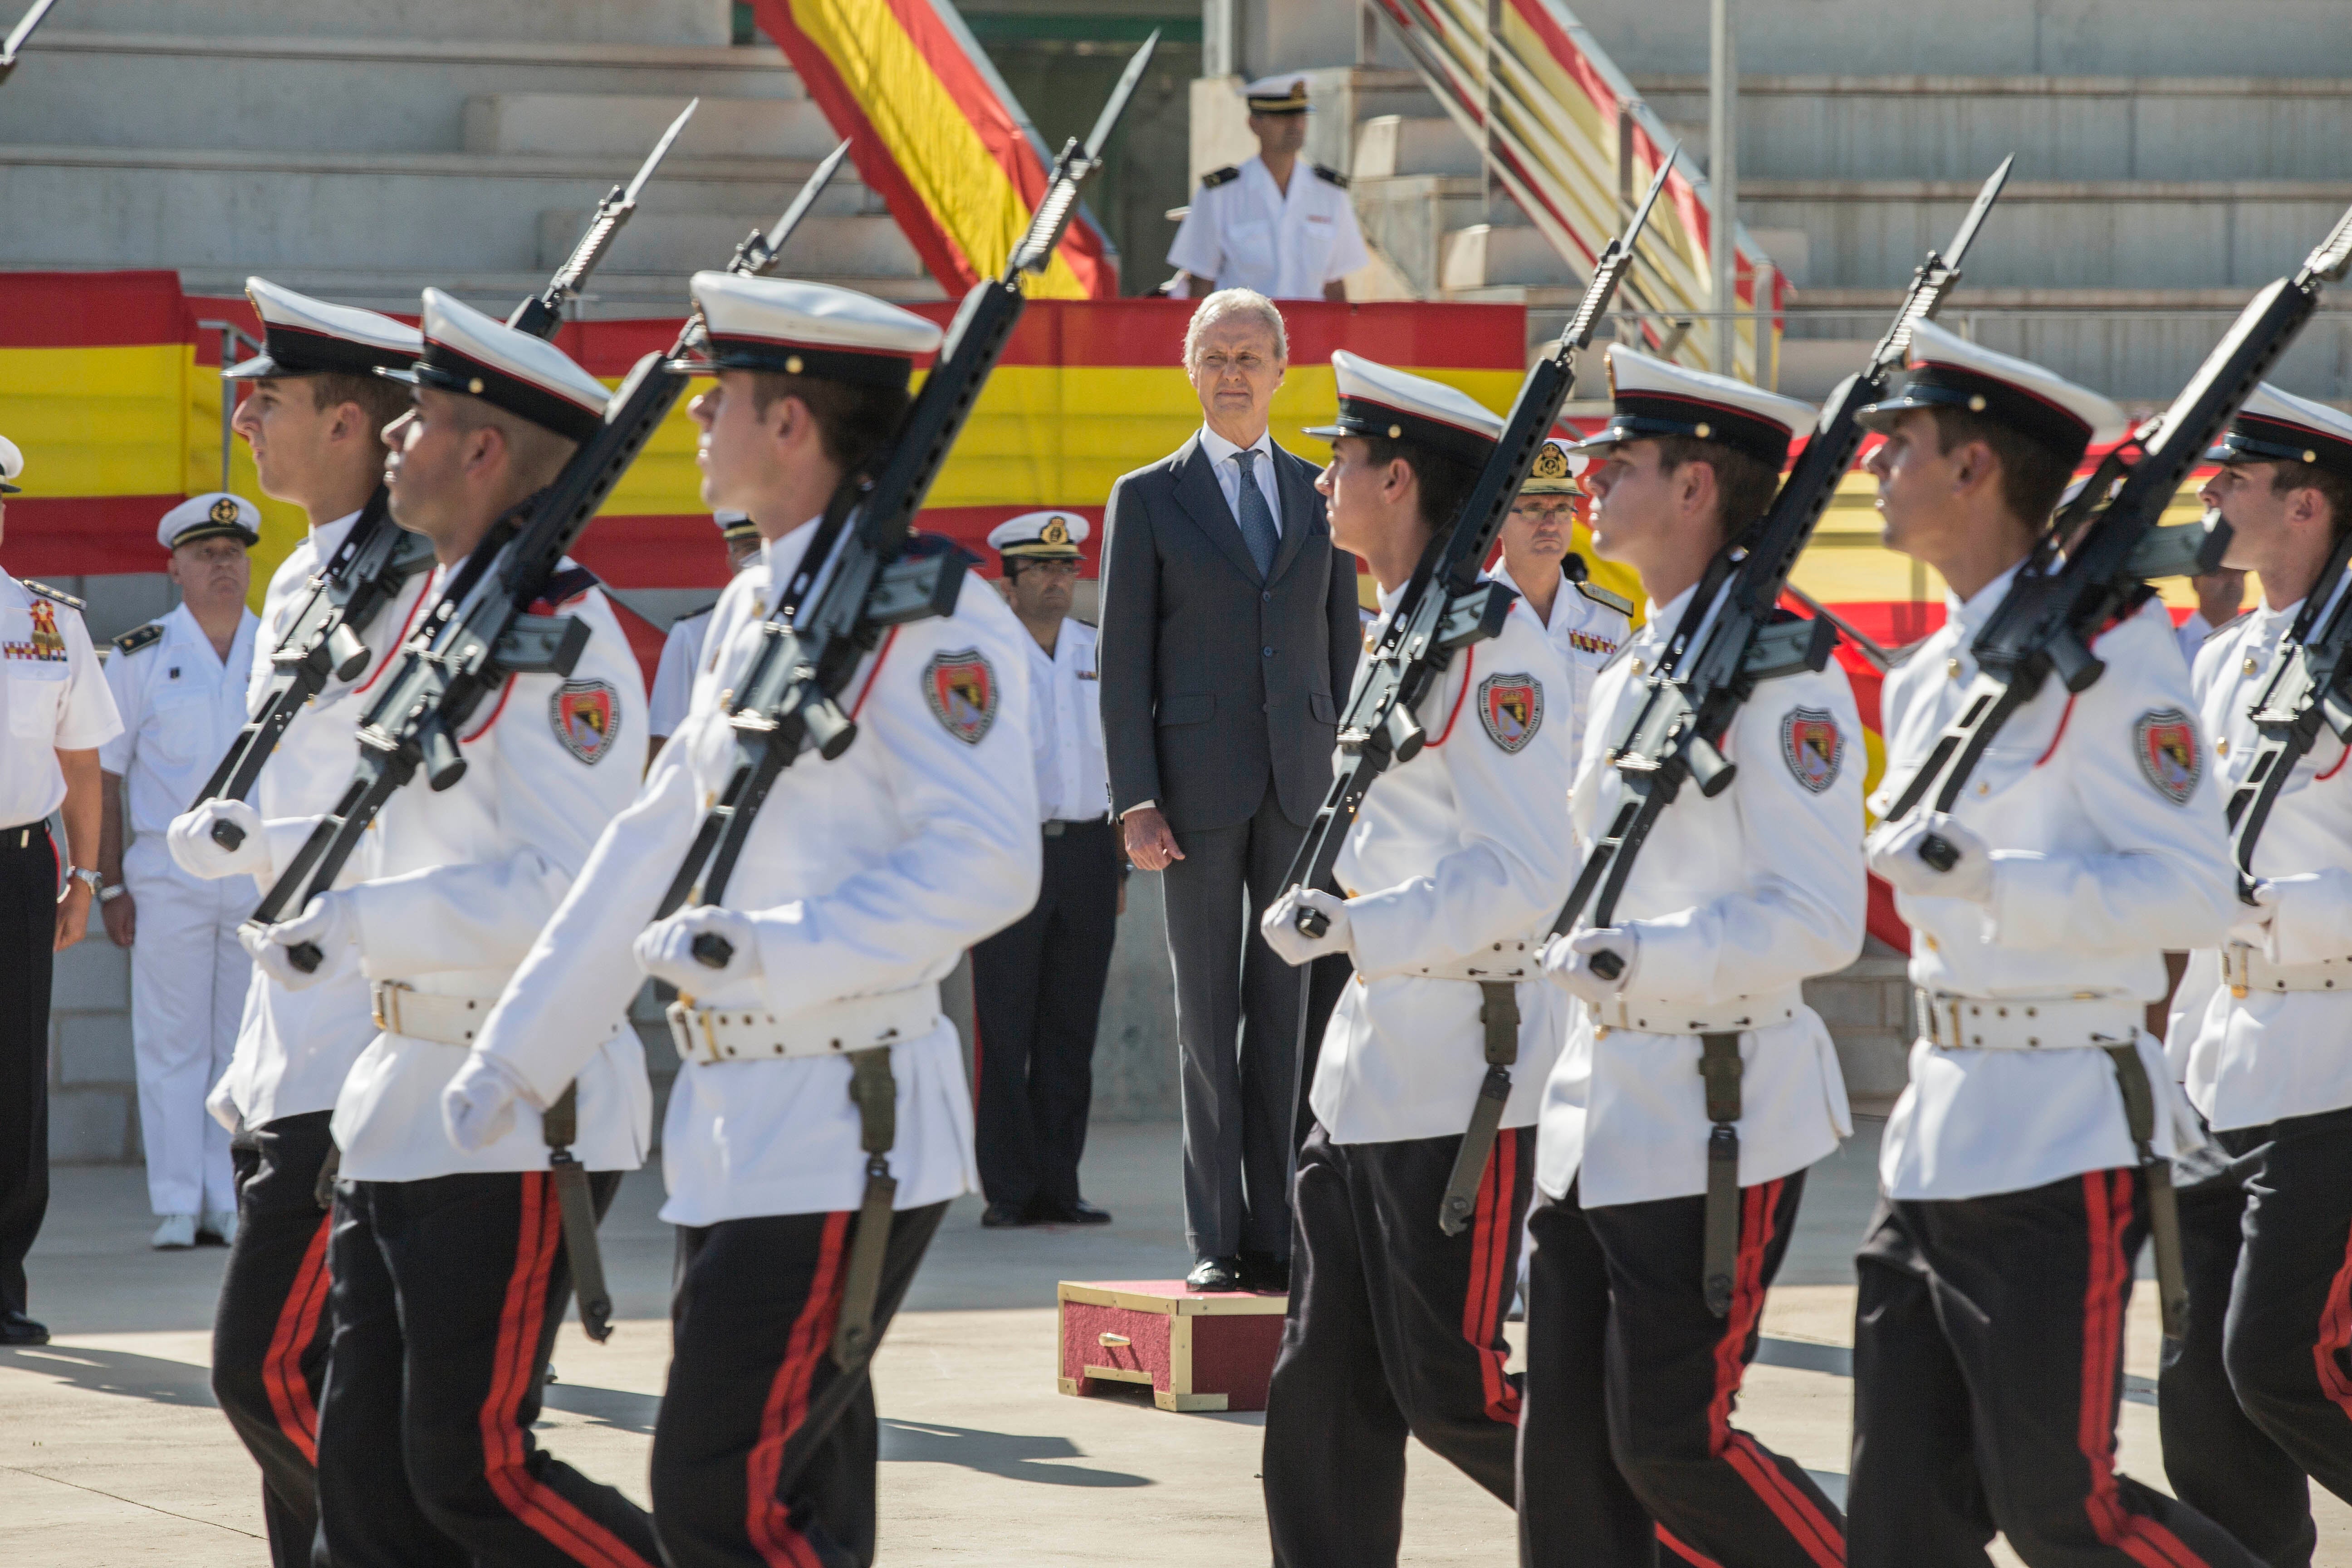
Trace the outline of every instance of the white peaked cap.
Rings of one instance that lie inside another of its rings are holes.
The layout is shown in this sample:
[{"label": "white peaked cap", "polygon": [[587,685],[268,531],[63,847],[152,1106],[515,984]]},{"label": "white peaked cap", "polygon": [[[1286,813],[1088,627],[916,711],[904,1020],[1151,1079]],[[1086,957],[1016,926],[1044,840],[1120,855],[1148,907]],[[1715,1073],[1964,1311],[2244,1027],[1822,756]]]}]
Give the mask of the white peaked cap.
[{"label": "white peaked cap", "polygon": [[1383,437],[1425,447],[1465,463],[1483,464],[1504,431],[1504,419],[1454,387],[1373,362],[1343,350],[1331,354],[1339,397],[1339,414],[1334,425],[1307,428],[1306,434],[1328,438],[1347,435]]},{"label": "white peaked cap", "polygon": [[915,358],[936,352],[944,336],[940,328],[924,317],[851,289],[798,280],[761,279],[707,269],[694,275],[689,287],[706,331],[688,358],[673,363],[679,368],[704,374],[719,368],[764,371],[905,388]]},{"label": "white peaked cap", "polygon": [[234,537],[249,546],[258,542],[261,519],[259,509],[253,501],[228,492],[215,491],[192,497],[168,510],[158,522],[157,538],[167,550],[215,537]]},{"label": "white peaked cap", "polygon": [[265,352],[224,372],[226,378],[242,380],[322,374],[367,374],[379,368],[402,368],[410,365],[423,349],[420,331],[375,311],[321,301],[257,277],[248,277],[246,292],[264,328]]},{"label": "white peaked cap", "polygon": [[1864,426],[1885,431],[1903,411],[1949,406],[1981,416],[2032,437],[2074,462],[2092,445],[2104,445],[2120,438],[2129,425],[2125,412],[2108,398],[2066,380],[2032,362],[1979,346],[1928,321],[1913,326],[1907,361],[1912,373],[1901,394],[1859,411]]},{"label": "white peaked cap", "polygon": [[1604,355],[1614,405],[1611,424],[1572,449],[1590,458],[1622,442],[1679,436],[1718,443],[1755,458],[1777,473],[1785,463],[1795,434],[1812,426],[1817,413],[1811,405],[1728,377],[1686,368],[1612,342]]},{"label": "white peaked cap", "polygon": [[412,371],[383,370],[380,374],[448,392],[475,396],[571,440],[584,441],[599,428],[611,394],[601,383],[553,345],[496,320],[438,289],[428,288],[423,291],[423,351]]},{"label": "white peaked cap", "polygon": [[25,468],[23,454],[14,442],[4,437],[0,437],[0,495],[20,493],[21,488],[12,482],[23,474]]},{"label": "white peaked cap", "polygon": [[1573,451],[1570,444],[1556,437],[1549,437],[1541,444],[1520,492],[1522,496],[1549,494],[1582,494],[1576,480],[1589,465],[1590,459]]},{"label": "white peaked cap", "polygon": [[1249,83],[1241,89],[1252,112],[1280,114],[1307,112],[1309,106],[1308,84],[1303,72],[1294,70],[1267,76]]},{"label": "white peaked cap", "polygon": [[2264,382],[2251,394],[2206,458],[2213,461],[2289,461],[2315,466],[2352,477],[2352,416],[2331,407],[2284,392]]},{"label": "white peaked cap", "polygon": [[1091,528],[1087,519],[1070,511],[1050,510],[1026,512],[998,524],[987,536],[988,544],[1008,557],[1040,559],[1074,559],[1080,555],[1079,546],[1089,537]]}]

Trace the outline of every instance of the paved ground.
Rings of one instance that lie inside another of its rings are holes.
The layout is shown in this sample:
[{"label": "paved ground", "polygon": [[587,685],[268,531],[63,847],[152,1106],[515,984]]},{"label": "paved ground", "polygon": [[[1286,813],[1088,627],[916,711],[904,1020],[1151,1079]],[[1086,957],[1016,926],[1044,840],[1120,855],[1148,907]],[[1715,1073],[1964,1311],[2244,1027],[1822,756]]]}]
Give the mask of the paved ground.
[{"label": "paved ground", "polygon": [[[1265,1560],[1257,1475],[1259,1415],[1171,1415],[1121,1398],[1072,1400],[1055,1392],[1053,1289],[1056,1279],[1166,1278],[1185,1268],[1173,1128],[1150,1125],[1098,1128],[1087,1167],[1087,1192],[1120,1216],[1108,1229],[982,1233],[975,1199],[952,1212],[876,1366],[883,1431],[883,1558],[942,1563],[1241,1564]],[[32,1262],[36,1310],[58,1334],[49,1348],[0,1353],[1,1562],[27,1568],[104,1568],[151,1562],[194,1568],[264,1563],[257,1479],[207,1392],[208,1327],[223,1253],[153,1254],[136,1169],[61,1169],[48,1227]],[[1849,1415],[1850,1253],[1872,1198],[1869,1138],[1816,1170],[1788,1266],[1765,1317],[1766,1352],[1748,1380],[1741,1422],[1842,1491]],[[621,1325],[606,1346],[592,1345],[567,1326],[541,1439],[576,1463],[644,1500],[646,1461],[667,1349],[667,1231],[656,1219],[658,1180],[632,1176],[604,1230]],[[1515,1560],[1510,1515],[1447,1466],[1416,1448],[1406,1519],[1407,1563],[1504,1564]],[[2138,1384],[2123,1419],[2125,1468],[2160,1485],[2151,1396]],[[2156,1348],[2151,1300],[2136,1296],[2129,1371],[2152,1378]],[[2352,1563],[2352,1511],[2327,1500],[2319,1561]]]}]

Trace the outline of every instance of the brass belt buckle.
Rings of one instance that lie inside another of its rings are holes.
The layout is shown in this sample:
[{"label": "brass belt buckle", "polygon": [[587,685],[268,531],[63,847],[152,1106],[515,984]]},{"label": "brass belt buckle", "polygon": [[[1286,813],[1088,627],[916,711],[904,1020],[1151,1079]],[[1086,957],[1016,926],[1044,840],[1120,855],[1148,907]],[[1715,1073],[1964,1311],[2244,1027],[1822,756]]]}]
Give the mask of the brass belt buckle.
[{"label": "brass belt buckle", "polygon": [[371,988],[372,1017],[379,1030],[384,1033],[397,1035],[402,1033],[398,993],[410,988],[397,982],[379,982],[373,983]]},{"label": "brass belt buckle", "polygon": [[2225,973],[2232,999],[2243,999],[2248,995],[2251,985],[2251,962],[2252,949],[2250,945],[2231,942],[2225,949]]}]

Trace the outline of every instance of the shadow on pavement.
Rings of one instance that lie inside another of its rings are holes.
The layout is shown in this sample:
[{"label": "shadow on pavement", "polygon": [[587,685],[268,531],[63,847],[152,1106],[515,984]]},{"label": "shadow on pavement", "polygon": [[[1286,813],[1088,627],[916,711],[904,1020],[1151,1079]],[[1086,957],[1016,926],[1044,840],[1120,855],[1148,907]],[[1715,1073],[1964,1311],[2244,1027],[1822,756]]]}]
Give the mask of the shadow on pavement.
[{"label": "shadow on pavement", "polygon": [[206,1367],[127,1352],[53,1345],[0,1349],[0,1368],[13,1368],[50,1378],[80,1389],[160,1404],[190,1407],[216,1407]]}]

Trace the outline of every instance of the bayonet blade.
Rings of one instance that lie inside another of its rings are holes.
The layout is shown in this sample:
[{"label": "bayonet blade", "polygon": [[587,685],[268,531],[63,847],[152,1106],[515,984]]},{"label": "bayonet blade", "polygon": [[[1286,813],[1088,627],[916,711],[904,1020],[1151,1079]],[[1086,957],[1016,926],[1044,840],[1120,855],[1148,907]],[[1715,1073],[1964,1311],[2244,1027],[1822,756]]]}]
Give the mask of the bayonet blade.
[{"label": "bayonet blade", "polygon": [[36,0],[32,5],[9,33],[4,44],[0,44],[0,67],[12,66],[20,48],[55,5],[57,0]]},{"label": "bayonet blade", "polygon": [[643,188],[661,163],[698,107],[699,100],[698,96],[691,100],[672,122],[653,148],[625,190],[622,198],[624,205],[633,206]]},{"label": "bayonet blade", "polygon": [[2001,192],[2014,162],[2012,153],[1988,177],[1944,255],[1946,268],[1958,270],[1979,227]]},{"label": "bayonet blade", "polygon": [[1089,164],[1097,161],[1111,132],[1117,124],[1156,49],[1160,35],[1156,27],[1129,62],[1112,95],[1101,111],[1083,147],[1083,155]]},{"label": "bayonet blade", "polygon": [[1660,162],[1646,193],[1620,239],[1620,245],[1629,256],[1646,224],[1651,211],[1664,189],[1678,158],[1681,144],[1677,142],[1669,148]]},{"label": "bayonet blade", "polygon": [[824,190],[850,148],[850,139],[844,139],[815,169],[781,216],[766,239],[767,261],[760,268],[763,271]]}]

